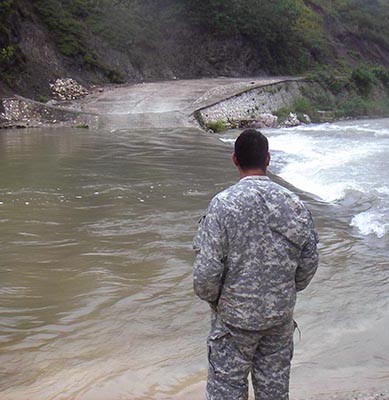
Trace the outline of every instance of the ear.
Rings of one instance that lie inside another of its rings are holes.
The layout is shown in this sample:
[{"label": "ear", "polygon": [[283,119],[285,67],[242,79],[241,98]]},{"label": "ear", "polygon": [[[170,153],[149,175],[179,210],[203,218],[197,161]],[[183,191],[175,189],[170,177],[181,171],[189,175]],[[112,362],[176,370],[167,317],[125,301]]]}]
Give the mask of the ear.
[{"label": "ear", "polygon": [[232,157],[233,162],[236,167],[239,167],[239,164],[237,159],[236,156],[235,152],[233,152]]},{"label": "ear", "polygon": [[269,152],[268,152],[266,156],[266,162],[265,160],[266,164],[266,167],[269,166],[271,158],[271,156]]}]

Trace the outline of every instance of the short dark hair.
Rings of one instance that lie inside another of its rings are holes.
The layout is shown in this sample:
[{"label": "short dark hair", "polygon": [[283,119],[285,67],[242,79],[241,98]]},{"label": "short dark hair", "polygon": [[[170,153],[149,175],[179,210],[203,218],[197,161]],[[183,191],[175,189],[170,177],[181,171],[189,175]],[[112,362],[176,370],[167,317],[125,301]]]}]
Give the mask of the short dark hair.
[{"label": "short dark hair", "polygon": [[266,160],[269,149],[268,142],[267,138],[260,132],[254,129],[246,129],[240,134],[235,143],[235,155],[239,165],[242,170],[245,170],[257,168],[266,169]]}]

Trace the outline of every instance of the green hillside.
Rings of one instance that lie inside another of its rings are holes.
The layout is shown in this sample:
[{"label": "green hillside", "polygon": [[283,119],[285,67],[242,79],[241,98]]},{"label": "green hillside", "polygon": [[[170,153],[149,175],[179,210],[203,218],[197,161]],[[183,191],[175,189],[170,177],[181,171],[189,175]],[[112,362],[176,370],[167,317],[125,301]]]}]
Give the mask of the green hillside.
[{"label": "green hillside", "polygon": [[0,5],[0,72],[3,91],[12,89],[26,95],[43,96],[48,92],[48,82],[60,76],[71,76],[87,84],[150,79],[187,78],[218,75],[241,76],[268,74],[301,74],[329,67],[341,74],[362,63],[389,66],[389,3],[385,0],[309,0],[158,0],[1,0]]}]

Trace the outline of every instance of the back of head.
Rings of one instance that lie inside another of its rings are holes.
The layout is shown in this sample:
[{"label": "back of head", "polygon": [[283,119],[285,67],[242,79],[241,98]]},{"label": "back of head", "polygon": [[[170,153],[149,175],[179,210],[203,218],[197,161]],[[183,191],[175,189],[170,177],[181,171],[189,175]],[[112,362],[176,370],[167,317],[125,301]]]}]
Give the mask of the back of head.
[{"label": "back of head", "polygon": [[244,170],[259,169],[265,170],[267,166],[267,157],[269,149],[267,138],[260,132],[254,129],[246,129],[240,134],[235,143],[235,155],[241,169]]}]

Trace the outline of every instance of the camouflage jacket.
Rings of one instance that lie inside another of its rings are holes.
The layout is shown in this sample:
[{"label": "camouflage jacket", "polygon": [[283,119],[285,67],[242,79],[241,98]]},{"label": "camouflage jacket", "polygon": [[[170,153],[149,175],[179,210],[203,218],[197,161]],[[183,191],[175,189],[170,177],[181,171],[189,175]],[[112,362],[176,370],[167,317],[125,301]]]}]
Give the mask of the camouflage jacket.
[{"label": "camouflage jacket", "polygon": [[205,215],[199,223],[199,228],[194,240],[194,247],[196,254],[194,266],[194,290],[199,297],[208,302],[217,311],[224,322],[246,330],[262,330],[292,318],[296,299],[296,292],[303,289],[308,285],[316,271],[318,264],[317,242],[318,238],[310,212],[304,206],[297,196],[264,176],[250,176],[242,179],[213,198]]}]

